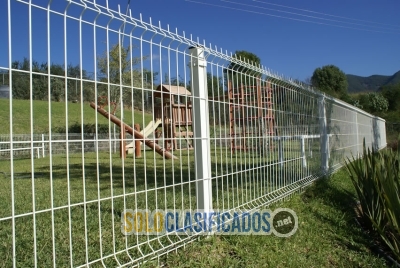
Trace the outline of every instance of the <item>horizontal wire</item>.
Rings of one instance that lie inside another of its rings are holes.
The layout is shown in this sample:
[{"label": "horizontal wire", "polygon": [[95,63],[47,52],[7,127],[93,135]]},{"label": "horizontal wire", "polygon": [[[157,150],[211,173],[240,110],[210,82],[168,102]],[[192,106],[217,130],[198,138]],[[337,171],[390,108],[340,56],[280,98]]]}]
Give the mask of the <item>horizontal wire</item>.
[{"label": "horizontal wire", "polygon": [[253,5],[240,3],[227,0],[220,0],[221,2],[225,2],[239,5],[246,6],[259,9],[263,9],[273,11],[289,14],[299,16],[315,19],[323,20],[332,22],[336,22],[340,23],[353,25],[365,27],[371,27],[380,29],[391,30],[396,30],[394,31],[400,30],[400,29],[394,29],[386,27],[378,26],[367,25],[358,23],[342,21],[338,20],[332,19],[323,18],[314,16],[297,13],[288,11],[281,10],[269,8]]},{"label": "horizontal wire", "polygon": [[348,17],[333,15],[325,13],[313,11],[312,10],[302,9],[289,6],[281,5],[273,3],[271,3],[263,1],[255,0],[251,0],[254,2],[262,3],[264,4],[282,7],[290,9],[292,9],[307,12],[327,16],[344,19],[356,21],[369,23],[374,24],[389,26],[393,27],[400,28],[400,26],[398,25],[389,24],[376,22],[372,21],[364,20],[357,19]]},{"label": "horizontal wire", "polygon": [[346,26],[332,24],[302,19],[288,17],[277,15],[266,13],[256,11],[241,9],[243,8],[238,8],[226,6],[200,2],[192,0],[186,0],[184,1],[188,2],[205,5],[217,7],[234,10],[245,12],[262,15],[285,19],[287,19],[296,21],[312,23],[320,25],[330,26],[348,29],[357,30],[363,31],[380,33],[395,34],[400,34],[400,33],[373,30],[358,28]]}]

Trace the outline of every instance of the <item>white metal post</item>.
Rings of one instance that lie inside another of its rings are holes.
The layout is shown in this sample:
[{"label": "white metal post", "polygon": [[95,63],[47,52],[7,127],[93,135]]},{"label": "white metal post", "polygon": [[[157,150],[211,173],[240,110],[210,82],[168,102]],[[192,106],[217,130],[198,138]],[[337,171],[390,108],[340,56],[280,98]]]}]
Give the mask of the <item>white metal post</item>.
[{"label": "white metal post", "polygon": [[321,145],[321,169],[324,174],[328,173],[329,167],[329,144],[327,126],[326,110],[325,103],[325,95],[323,94],[319,99],[318,106],[319,104],[319,120],[320,124],[321,142],[320,147]]},{"label": "white metal post", "polygon": [[380,124],[381,126],[379,131],[380,131],[381,140],[380,149],[382,149],[387,146],[386,135],[386,121],[384,119],[380,118],[379,121],[380,119]]},{"label": "white metal post", "polygon": [[204,57],[204,49],[200,47],[193,47],[189,48],[191,59],[190,63],[191,73],[191,85],[193,100],[193,124],[194,134],[195,156],[196,189],[197,207],[200,210],[207,212],[212,210],[212,195],[211,180],[210,139],[209,141],[210,133],[208,107],[208,98],[206,70],[206,61]]},{"label": "white metal post", "polygon": [[44,138],[44,134],[42,134],[42,156],[44,159],[45,155],[45,149]]},{"label": "white metal post", "polygon": [[[360,151],[359,136],[359,131],[358,118],[358,114],[359,113],[355,112],[355,120],[356,136],[356,145],[357,143],[356,149],[356,153],[358,159],[360,155]],[[362,153],[362,150],[361,151]]]},{"label": "white metal post", "polygon": [[303,136],[301,136],[300,142],[301,152],[301,156],[303,160],[302,163],[303,161],[303,167],[306,168],[307,166],[306,156],[305,151],[305,137]]}]

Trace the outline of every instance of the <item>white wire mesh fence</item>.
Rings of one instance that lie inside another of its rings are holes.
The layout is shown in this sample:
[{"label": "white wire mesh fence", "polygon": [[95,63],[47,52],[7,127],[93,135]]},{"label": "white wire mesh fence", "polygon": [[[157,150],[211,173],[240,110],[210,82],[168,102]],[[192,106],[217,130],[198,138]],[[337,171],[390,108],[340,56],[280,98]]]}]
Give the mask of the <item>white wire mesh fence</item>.
[{"label": "white wire mesh fence", "polygon": [[7,28],[8,38],[0,40],[0,68],[10,89],[9,98],[0,99],[1,134],[0,189],[0,266],[30,267],[57,266],[121,266],[138,265],[174,250],[194,240],[201,232],[174,230],[166,233],[124,234],[121,229],[122,212],[130,209],[156,211],[160,210],[247,211],[262,207],[290,195],[320,177],[339,168],[346,158],[361,151],[364,138],[369,147],[380,149],[386,146],[385,121],[307,87],[273,74],[264,68],[232,57],[217,49],[164,27],[154,25],[110,9],[107,2],[101,4],[95,1],[62,1],[8,0],[0,3],[0,17]]},{"label": "white wire mesh fence", "polygon": [[[47,134],[33,134],[33,136],[26,134],[15,134],[11,136],[4,134],[0,134],[0,160],[10,159],[12,153],[14,159],[32,158],[32,145],[33,143],[33,157],[42,158],[50,155],[66,155],[67,150],[71,153],[92,152],[100,151],[101,152],[110,152],[117,153],[120,149],[120,143],[119,134],[112,135],[113,139],[110,139],[108,134],[99,134],[87,133],[81,134],[77,133],[59,134],[53,133],[51,137]],[[13,148],[11,152],[11,139],[13,142]],[[112,145],[110,148],[110,140]]]}]

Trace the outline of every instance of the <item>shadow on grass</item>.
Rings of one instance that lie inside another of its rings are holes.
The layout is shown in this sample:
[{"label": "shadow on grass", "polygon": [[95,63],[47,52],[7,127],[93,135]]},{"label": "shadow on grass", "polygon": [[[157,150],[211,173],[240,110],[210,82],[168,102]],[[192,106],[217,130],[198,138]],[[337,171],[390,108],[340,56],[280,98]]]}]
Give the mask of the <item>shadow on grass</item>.
[{"label": "shadow on grass", "polygon": [[[150,189],[158,186],[172,186],[175,184],[193,182],[195,181],[195,170],[194,157],[192,154],[189,159],[185,159],[172,161],[163,159],[158,156],[149,155],[146,159],[142,158],[133,159],[128,157],[122,166],[122,160],[116,155],[109,156],[104,154],[97,160],[94,154],[82,157],[81,155],[57,156],[52,164],[52,169],[50,170],[48,160],[42,160],[44,163],[35,164],[34,178],[51,178],[55,181],[68,179],[72,181],[86,180],[86,183],[100,183],[100,188],[103,183],[108,183],[112,182],[113,187],[137,187]],[[292,183],[300,179],[305,175],[300,165],[300,160],[295,163],[286,163],[284,167],[280,167],[280,162],[276,160],[267,160],[259,158],[249,159],[247,163],[238,163],[237,160],[224,156],[223,160],[211,161],[212,173],[213,177],[218,176],[225,176],[242,177],[247,174],[248,180],[254,180],[272,177],[276,181],[286,184]],[[31,179],[31,172],[18,172],[19,178],[24,178]],[[241,188],[246,187],[240,178],[235,186]]]},{"label": "shadow on grass", "polygon": [[307,203],[314,202],[319,202],[328,208],[327,210],[332,209],[336,211],[338,215],[342,215],[340,219],[336,219],[325,215],[324,211],[311,211],[312,215],[321,221],[328,223],[332,232],[331,237],[335,240],[337,244],[355,253],[365,251],[366,247],[377,256],[382,257],[382,256],[373,250],[372,246],[375,235],[366,233],[357,222],[357,214],[355,210],[356,204],[356,194],[346,189],[352,189],[353,187],[349,177],[345,171],[339,171],[340,175],[333,175],[331,179],[323,178],[316,181],[312,187],[310,187],[303,193],[302,198],[303,202]]},{"label": "shadow on grass", "polygon": [[[308,202],[313,199],[317,199],[321,201],[325,204],[343,212],[351,212],[355,215],[353,208],[353,205],[355,205],[355,195],[351,192],[345,189],[337,182],[335,186],[332,180],[334,178],[322,178],[314,182],[313,186],[306,189],[302,196],[303,201],[307,203]],[[349,180],[348,184],[352,187],[351,183],[350,178],[347,179]]]}]

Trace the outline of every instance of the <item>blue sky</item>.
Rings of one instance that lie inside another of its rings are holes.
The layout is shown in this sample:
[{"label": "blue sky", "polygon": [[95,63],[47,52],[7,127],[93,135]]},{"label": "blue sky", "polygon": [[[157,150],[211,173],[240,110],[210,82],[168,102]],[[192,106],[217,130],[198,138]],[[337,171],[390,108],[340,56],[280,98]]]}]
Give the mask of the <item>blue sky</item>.
[{"label": "blue sky", "polygon": [[[160,21],[164,29],[168,23],[171,29],[178,28],[179,33],[185,31],[186,35],[192,34],[194,37],[228,51],[245,50],[252,52],[259,56],[263,65],[283,75],[297,79],[304,80],[311,76],[315,68],[330,64],[336,65],[346,73],[367,76],[375,74],[390,75],[400,70],[400,17],[398,13],[400,9],[400,1],[394,0],[337,0],[333,1],[319,0],[255,0],[168,0],[130,0],[130,6],[133,17],[138,18],[141,12],[144,21],[148,22],[150,17],[155,25]],[[22,30],[27,24],[27,8],[17,3],[13,3],[13,46],[13,59],[21,59],[29,53],[27,43],[27,31]],[[42,62],[41,58],[46,59],[46,38],[40,38],[46,35],[46,12],[36,12],[33,27],[34,42],[33,46],[34,54],[33,58]],[[51,24],[52,38],[52,59],[56,62],[63,59],[57,51],[57,43],[62,37],[62,30],[57,25],[62,26],[62,19],[55,16]],[[0,66],[6,66],[7,54],[3,53],[7,45],[7,29],[3,26],[0,30]],[[110,0],[109,7],[116,10],[119,4],[124,14],[129,0]],[[0,4],[0,25],[7,25],[6,17],[7,1],[2,0]],[[69,60],[72,64],[79,63],[79,58],[72,56],[78,48],[77,41],[74,45],[70,45]],[[66,2],[62,0],[53,0],[53,8],[62,10]],[[68,30],[72,32],[79,30],[72,22]],[[42,5],[48,0],[33,0],[31,1]],[[105,0],[96,0],[99,5],[106,5]],[[92,37],[84,36],[89,42]]]}]

